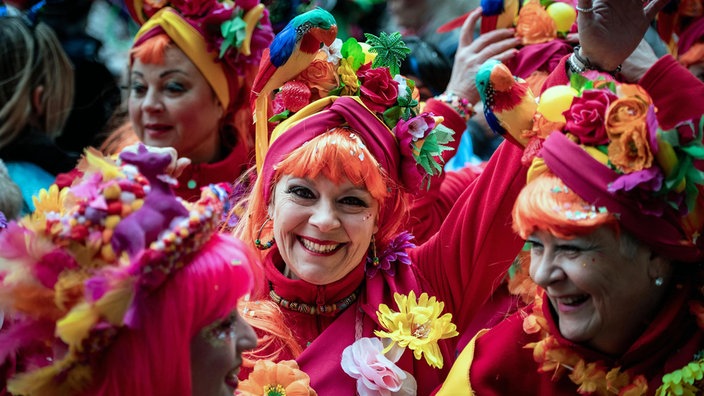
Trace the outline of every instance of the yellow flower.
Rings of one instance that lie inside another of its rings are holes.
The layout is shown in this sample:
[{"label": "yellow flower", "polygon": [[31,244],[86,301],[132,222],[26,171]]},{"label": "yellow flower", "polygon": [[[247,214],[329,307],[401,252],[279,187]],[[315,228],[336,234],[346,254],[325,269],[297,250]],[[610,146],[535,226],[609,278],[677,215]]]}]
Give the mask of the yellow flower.
[{"label": "yellow flower", "polygon": [[40,233],[45,231],[46,227],[46,215],[50,213],[63,214],[64,202],[68,193],[69,189],[67,188],[60,190],[56,184],[52,184],[48,190],[44,189],[41,189],[37,196],[32,197],[35,206],[35,210],[31,215],[24,218],[22,222],[26,227]]},{"label": "yellow flower", "polygon": [[343,86],[339,96],[352,96],[356,94],[359,87],[359,82],[356,74],[347,59],[341,59],[340,64],[338,68],[338,72],[340,76],[340,79],[343,84]]},{"label": "yellow flower", "polygon": [[388,338],[392,341],[384,351],[385,353],[391,349],[396,342],[402,348],[408,347],[413,350],[415,359],[420,359],[424,354],[427,363],[432,367],[443,368],[443,358],[438,345],[438,340],[457,336],[456,325],[451,323],[452,315],[448,313],[440,316],[444,306],[444,302],[437,302],[436,297],[429,297],[427,293],[423,293],[417,301],[415,293],[411,291],[408,296],[395,293],[394,298],[400,312],[391,311],[386,304],[380,304],[377,314],[380,324],[388,331],[375,331],[376,335],[382,338]]}]

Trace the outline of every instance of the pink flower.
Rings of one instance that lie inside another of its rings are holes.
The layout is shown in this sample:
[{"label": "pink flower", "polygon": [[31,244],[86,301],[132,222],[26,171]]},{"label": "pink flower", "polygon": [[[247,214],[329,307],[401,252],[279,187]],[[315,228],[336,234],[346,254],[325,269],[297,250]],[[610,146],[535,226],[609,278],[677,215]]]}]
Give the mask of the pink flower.
[{"label": "pink flower", "polygon": [[581,144],[588,145],[603,145],[608,143],[609,141],[605,126],[605,118],[606,112],[611,102],[617,100],[617,96],[610,91],[606,90],[585,90],[580,97],[575,97],[570,108],[563,113],[566,120],[565,130],[579,138]]},{"label": "pink flower", "polygon": [[365,105],[373,111],[381,113],[396,103],[398,95],[398,82],[394,81],[387,68],[382,67],[376,68],[370,68],[370,64],[365,64],[358,69],[357,73],[360,83],[360,97]]},{"label": "pink flower", "polygon": [[399,139],[404,140],[410,137],[412,141],[414,141],[425,138],[429,132],[435,128],[435,120],[430,113],[423,113],[415,117],[411,118],[407,121],[400,119],[394,130],[395,134]]},{"label": "pink flower", "polygon": [[343,350],[341,363],[343,370],[349,375],[357,380],[357,391],[360,396],[385,396],[405,394],[414,394],[415,390],[415,379],[402,370],[383,354],[383,343],[377,338],[361,338]]}]

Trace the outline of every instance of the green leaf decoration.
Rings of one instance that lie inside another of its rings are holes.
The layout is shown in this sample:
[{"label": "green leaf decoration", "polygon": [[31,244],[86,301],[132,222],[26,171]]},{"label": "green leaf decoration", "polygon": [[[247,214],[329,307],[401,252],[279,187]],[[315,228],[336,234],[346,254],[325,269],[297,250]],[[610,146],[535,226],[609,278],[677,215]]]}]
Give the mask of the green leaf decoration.
[{"label": "green leaf decoration", "polygon": [[271,117],[268,121],[273,123],[277,122],[282,121],[288,118],[290,114],[290,110],[287,109]]},{"label": "green leaf decoration", "polygon": [[344,83],[341,83],[341,85],[329,91],[328,96],[340,96],[340,93],[345,85]]},{"label": "green leaf decoration", "polygon": [[704,361],[698,360],[689,363],[681,369],[665,374],[662,378],[662,384],[656,391],[656,396],[683,395],[696,395],[701,394],[701,381],[704,377]]},{"label": "green leaf decoration", "polygon": [[546,8],[554,2],[553,0],[540,0],[540,5],[544,8]]},{"label": "green leaf decoration", "polygon": [[233,47],[238,48],[241,46],[246,36],[245,27],[246,29],[246,22],[238,14],[238,16],[230,20],[224,22],[221,26],[221,33],[224,39],[220,47],[219,57],[222,58],[229,48]]},{"label": "green leaf decoration", "polygon": [[414,158],[419,165],[423,168],[428,175],[433,176],[442,173],[442,166],[440,162],[444,162],[440,154],[445,151],[454,149],[445,144],[454,140],[453,136],[454,132],[450,129],[439,123],[433,130],[424,140],[422,145],[418,153],[414,153]]},{"label": "green leaf decoration", "polygon": [[369,33],[365,33],[366,42],[370,47],[370,51],[375,52],[377,55],[372,63],[372,67],[387,67],[392,77],[400,73],[400,64],[411,51],[402,40],[402,35],[398,32],[388,34],[381,31],[379,37]]},{"label": "green leaf decoration", "polygon": [[384,111],[383,116],[384,122],[391,130],[395,127],[399,120],[401,116],[402,112],[402,108],[399,106],[394,106]]},{"label": "green leaf decoration", "polygon": [[342,57],[348,60],[353,70],[356,72],[363,63],[365,59],[365,55],[362,47],[355,38],[349,38],[343,44],[341,48],[341,53]]}]

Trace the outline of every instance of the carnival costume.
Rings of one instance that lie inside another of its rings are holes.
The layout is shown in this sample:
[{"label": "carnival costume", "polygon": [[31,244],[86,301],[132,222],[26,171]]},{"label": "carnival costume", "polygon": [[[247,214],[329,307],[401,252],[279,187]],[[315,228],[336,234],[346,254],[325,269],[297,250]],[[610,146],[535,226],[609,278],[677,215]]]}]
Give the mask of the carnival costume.
[{"label": "carnival costume", "polygon": [[[457,329],[462,330],[476,318],[523,243],[511,234],[509,218],[514,199],[524,184],[525,171],[520,162],[521,150],[511,145],[502,145],[484,171],[471,186],[457,184],[453,187],[464,189],[436,234],[420,247],[413,247],[409,233],[400,233],[388,241],[375,241],[366,259],[341,279],[325,286],[287,278],[282,272],[286,267],[264,219],[254,243],[261,249],[269,249],[264,260],[269,297],[282,308],[284,320],[303,351],[295,360],[310,379],[311,388],[320,394],[352,395],[357,394],[428,394],[446,375],[446,366],[454,360]],[[281,121],[274,130],[259,174],[265,203],[270,201],[276,164],[304,143],[336,127],[346,127],[372,155],[374,160],[403,193],[423,195],[429,184],[431,189],[440,182],[440,158],[446,154],[450,131],[439,116],[426,111],[433,108],[447,113],[450,108],[438,100],[419,115],[412,82],[393,71],[393,62],[376,64],[355,40],[323,48],[326,53],[315,67],[326,75],[315,80],[315,90],[305,77],[286,83],[274,98],[274,121]],[[397,47],[400,36],[369,37],[373,47],[383,41],[402,52],[403,46]],[[386,382],[366,376],[358,358],[379,369]],[[396,344],[401,353],[391,358],[385,357],[379,337]],[[284,349],[276,360],[293,359],[293,355]],[[385,212],[383,207],[379,217],[401,215]],[[464,130],[464,121],[459,121],[458,130]],[[257,311],[256,300],[248,310]],[[506,177],[491,177],[499,172]],[[241,378],[245,379],[248,373],[243,370]],[[239,388],[248,389],[244,381]],[[360,156],[359,161],[371,161]]]},{"label": "carnival costume", "polygon": [[[224,147],[231,147],[221,160],[207,164],[190,164],[178,178],[177,194],[185,199],[197,200],[201,188],[211,183],[224,182],[232,183],[247,169],[251,166],[254,132],[247,94],[251,88],[262,54],[273,38],[273,33],[266,8],[257,1],[238,1],[230,2],[186,0],[167,2],[158,2],[147,0],[133,0],[126,2],[130,13],[140,27],[135,37],[133,49],[158,34],[166,34],[186,55],[203,75],[215,93],[225,111],[220,132]],[[122,142],[113,144],[122,147],[138,141],[131,128],[124,127],[115,132],[123,136],[108,138]]]},{"label": "carnival costume", "polygon": [[[702,134],[704,126],[701,104],[704,100],[704,86],[669,55],[656,62],[642,78],[639,85],[618,84],[610,76],[593,71],[571,77],[572,92],[559,85],[568,83],[565,58],[548,80],[546,93],[554,87],[570,94],[536,111],[532,130],[513,131],[528,140],[525,159],[532,162],[529,178],[547,169],[557,176],[566,186],[593,206],[584,208],[558,208],[565,218],[577,220],[608,213],[616,215],[621,226],[655,252],[673,260],[675,266],[693,266],[704,257],[704,245],[698,236],[701,229],[701,195],[702,173],[696,164],[703,158]],[[702,361],[699,353],[704,341],[704,333],[700,327],[702,307],[701,280],[694,268],[687,277],[675,275],[674,283],[651,323],[645,324],[643,333],[618,356],[609,356],[562,337],[551,306],[543,290],[528,279],[514,290],[535,302],[496,326],[479,332],[460,355],[438,395],[466,394],[489,395],[524,394],[548,395],[600,394],[609,395],[698,394],[702,392],[701,383]],[[622,142],[630,142],[631,151],[621,151]]]},{"label": "carnival costume", "polygon": [[[5,327],[0,334],[0,353],[8,375],[7,389],[12,393],[32,395],[81,394],[95,385],[96,367],[103,367],[103,358],[119,338],[151,324],[143,321],[143,311],[178,272],[187,267],[200,248],[210,240],[221,217],[223,190],[215,185],[205,188],[198,202],[189,203],[175,196],[170,188],[174,181],[165,173],[172,159],[169,154],[149,152],[141,145],[136,152],[123,152],[117,162],[89,150],[80,166],[84,174],[70,188],[59,189],[55,184],[35,197],[36,211],[17,222],[12,222],[0,234],[0,273],[2,277],[2,310],[5,314]],[[252,284],[249,256],[243,254],[222,266],[232,265],[242,283],[225,285],[240,297],[248,292]]]}]

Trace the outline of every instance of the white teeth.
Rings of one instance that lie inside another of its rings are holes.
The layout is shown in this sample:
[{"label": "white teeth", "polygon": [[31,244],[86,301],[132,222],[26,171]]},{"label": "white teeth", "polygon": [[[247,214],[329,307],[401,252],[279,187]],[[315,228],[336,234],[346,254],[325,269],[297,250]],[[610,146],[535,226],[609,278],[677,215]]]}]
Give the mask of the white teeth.
[{"label": "white teeth", "polygon": [[337,248],[340,244],[328,245],[323,245],[316,243],[310,241],[300,237],[300,239],[305,248],[316,253],[326,254],[331,252]]},{"label": "white teeth", "polygon": [[585,296],[578,296],[574,297],[568,297],[560,298],[559,300],[564,304],[571,305],[580,302],[584,301],[586,298]]}]

